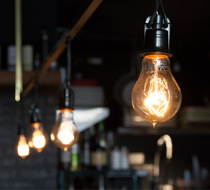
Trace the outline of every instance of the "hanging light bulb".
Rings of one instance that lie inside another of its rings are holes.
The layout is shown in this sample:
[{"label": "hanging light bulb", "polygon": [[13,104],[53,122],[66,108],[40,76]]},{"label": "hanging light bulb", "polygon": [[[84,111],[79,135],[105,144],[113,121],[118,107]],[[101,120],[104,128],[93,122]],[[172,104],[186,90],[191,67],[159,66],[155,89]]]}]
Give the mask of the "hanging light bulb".
[{"label": "hanging light bulb", "polygon": [[57,111],[57,120],[51,132],[50,138],[54,143],[56,146],[67,151],[70,147],[71,149],[72,145],[76,143],[79,137],[79,132],[77,127],[73,119],[74,99],[74,93],[72,89],[70,87],[70,65],[71,61],[70,54],[70,42],[68,41],[69,42],[67,46],[67,71],[66,82],[64,88],[60,90],[59,103],[59,105]]},{"label": "hanging light bulb", "polygon": [[59,112],[58,118],[52,130],[51,135],[51,139],[55,144],[57,146],[60,148],[65,150],[65,151],[69,150],[67,149],[72,147],[71,146],[77,142],[79,136],[79,132],[76,125],[73,120],[73,110],[71,109],[63,109],[59,110],[60,114]]},{"label": "hanging light bulb", "polygon": [[41,152],[46,146],[48,140],[47,135],[43,128],[41,121],[40,111],[37,107],[36,105],[32,105],[31,112],[31,120],[32,134],[29,141],[29,145],[30,147],[35,149],[39,152]]},{"label": "hanging light bulb", "polygon": [[31,126],[33,129],[32,135],[30,141],[29,140],[29,145],[30,147],[35,149],[39,152],[41,152],[45,147],[47,143],[47,136],[44,130],[43,129],[42,124],[39,122],[31,124]]},{"label": "hanging light bulb", "polygon": [[30,149],[25,136],[25,131],[24,133],[23,127],[22,129],[20,125],[19,127],[19,138],[17,148],[17,153],[20,157],[24,158],[30,154]]},{"label": "hanging light bulb", "polygon": [[[172,118],[176,114],[180,107],[182,98],[181,91],[178,85],[171,72],[170,67],[170,61],[169,59],[172,55],[169,50],[170,44],[170,20],[166,17],[162,2],[161,0],[156,0],[155,10],[152,16],[147,18],[145,24],[145,50],[139,54],[144,57],[142,63],[142,68],[141,73],[133,89],[132,94],[132,104],[134,109],[139,116],[144,119],[152,123],[154,128],[157,123],[166,121]],[[160,8],[162,14],[159,14]]]}]

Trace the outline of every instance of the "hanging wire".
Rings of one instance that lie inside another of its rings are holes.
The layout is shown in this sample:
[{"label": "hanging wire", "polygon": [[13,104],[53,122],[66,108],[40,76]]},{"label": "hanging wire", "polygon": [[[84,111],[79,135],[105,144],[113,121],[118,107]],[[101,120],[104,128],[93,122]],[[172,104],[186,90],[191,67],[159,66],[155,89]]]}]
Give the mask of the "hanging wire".
[{"label": "hanging wire", "polygon": [[37,105],[38,103],[38,83],[36,79],[35,83],[34,92],[34,104]]},{"label": "hanging wire", "polygon": [[67,62],[66,77],[66,84],[69,85],[70,84],[71,74],[71,46],[70,39],[67,39],[66,44],[67,42]]},{"label": "hanging wire", "polygon": [[16,108],[16,115],[17,129],[18,127],[17,132],[18,137],[20,134],[26,134],[26,130],[24,120],[25,111],[23,110],[25,110],[24,107],[23,100],[21,99],[18,103],[17,101]]},{"label": "hanging wire", "polygon": [[164,23],[163,23],[165,28],[169,27],[168,26],[168,23],[167,18],[164,7],[162,1],[163,0],[156,0],[155,3],[155,8],[153,13],[151,17],[149,23],[148,21],[147,27],[150,28],[152,24],[153,23],[155,18],[158,13],[159,11],[160,13],[163,17]]}]

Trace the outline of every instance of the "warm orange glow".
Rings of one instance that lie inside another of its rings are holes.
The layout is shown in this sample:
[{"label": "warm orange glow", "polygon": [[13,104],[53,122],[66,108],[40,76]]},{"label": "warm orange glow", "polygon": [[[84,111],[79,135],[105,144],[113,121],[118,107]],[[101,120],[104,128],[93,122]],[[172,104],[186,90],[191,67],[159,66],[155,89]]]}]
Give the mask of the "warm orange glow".
[{"label": "warm orange glow", "polygon": [[31,127],[33,127],[33,130],[32,135],[29,142],[29,146],[35,149],[39,152],[41,152],[46,145],[47,143],[47,137],[44,130],[42,126],[42,123],[40,122],[34,122],[36,123],[31,123]]},{"label": "warm orange glow", "polygon": [[50,137],[54,144],[60,148],[65,150],[65,151],[72,147],[73,144],[77,142],[79,136],[79,132],[77,127],[73,120],[73,110],[69,109],[61,109],[63,110],[59,110],[59,112],[57,120],[51,132],[51,133]]},{"label": "warm orange glow", "polygon": [[29,155],[30,149],[29,151],[29,147],[26,140],[26,138],[23,134],[19,136],[19,139],[17,148],[17,152],[20,157],[24,158]]},{"label": "warm orange glow", "polygon": [[[58,132],[57,137],[61,142],[62,144],[67,145],[71,143],[74,139],[74,135],[73,131],[71,127],[69,127],[69,125],[71,126],[71,122],[67,121],[63,121],[65,122],[62,122]],[[64,115],[70,113],[74,112],[73,111],[72,109],[61,109],[60,112],[64,114]]]},{"label": "warm orange glow", "polygon": [[161,54],[149,54],[151,55],[147,55],[144,57],[151,59],[160,59],[167,58],[167,55]]},{"label": "warm orange glow", "polygon": [[146,55],[142,62],[142,70],[140,75],[133,89],[132,94],[132,104],[135,110],[140,117],[152,123],[154,128],[157,123],[166,121],[173,117],[179,109],[181,104],[181,100],[182,98],[180,89],[171,72],[170,67],[170,62],[168,56],[163,54],[153,54],[151,55]]},{"label": "warm orange glow", "polygon": [[55,139],[55,138],[54,134],[51,133],[50,137],[53,142]]},{"label": "warm orange glow", "polygon": [[32,123],[31,126],[36,128],[40,126],[42,124],[39,122],[34,122],[36,123]]},{"label": "warm orange glow", "polygon": [[39,151],[41,151],[46,144],[46,140],[44,135],[42,131],[40,130],[36,130],[33,132],[32,139],[32,140],[34,148],[35,148]]},{"label": "warm orange glow", "polygon": [[72,130],[70,130],[72,129],[68,127],[68,123],[64,122],[65,123],[62,123],[57,135],[58,139],[65,145],[70,144],[74,139],[74,135]]},{"label": "warm orange glow", "polygon": [[72,113],[74,111],[71,109],[61,109],[60,112],[63,113]]},{"label": "warm orange glow", "polygon": [[158,66],[160,61],[158,56],[154,56],[154,73],[152,76],[148,77],[145,83],[144,92],[144,94],[146,98],[144,102],[146,107],[149,109],[150,113],[155,115],[159,117],[164,116],[164,114],[166,111],[167,110],[170,98],[170,93],[169,93],[167,81],[166,82],[165,78],[160,78],[158,75]]}]

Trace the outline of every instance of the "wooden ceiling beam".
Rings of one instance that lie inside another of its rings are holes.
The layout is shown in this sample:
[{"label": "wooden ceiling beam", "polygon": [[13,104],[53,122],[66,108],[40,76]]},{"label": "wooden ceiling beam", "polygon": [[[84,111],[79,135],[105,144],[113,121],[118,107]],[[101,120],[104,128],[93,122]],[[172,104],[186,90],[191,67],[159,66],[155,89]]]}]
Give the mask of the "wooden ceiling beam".
[{"label": "wooden ceiling beam", "polygon": [[66,39],[73,40],[74,38],[78,33],[91,16],[102,2],[104,0],[93,0],[87,8],[82,15],[74,25],[71,29],[64,33],[60,39],[58,41],[49,56],[47,57],[45,62],[41,69],[36,72],[36,73],[29,82],[23,90],[23,91],[21,94],[21,98],[28,94],[34,86],[36,81],[38,81],[46,72],[51,65],[53,61],[57,59],[65,49],[66,47]]}]

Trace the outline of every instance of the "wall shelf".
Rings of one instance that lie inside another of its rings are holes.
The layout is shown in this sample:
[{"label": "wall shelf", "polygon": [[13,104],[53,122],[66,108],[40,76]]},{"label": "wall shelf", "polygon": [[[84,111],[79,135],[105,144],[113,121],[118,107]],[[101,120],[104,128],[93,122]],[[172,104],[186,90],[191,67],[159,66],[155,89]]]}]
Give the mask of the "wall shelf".
[{"label": "wall shelf", "polygon": [[[56,86],[60,86],[61,84],[61,77],[60,72],[54,71],[51,72],[49,71],[38,80],[39,84],[39,86],[49,87]],[[0,70],[0,86],[3,87],[14,87],[15,85],[15,72],[4,70]],[[23,74],[23,86],[26,86],[31,78],[32,77],[36,74],[36,71],[25,71],[21,74]]]},{"label": "wall shelf", "polygon": [[[121,179],[129,178],[131,179],[132,187],[133,190],[137,190],[138,188],[138,177],[145,177],[149,176],[149,172],[146,170],[136,170],[132,169],[124,170],[119,170],[105,169],[101,170],[91,169],[86,169],[88,170],[75,171],[71,172],[73,171],[60,170],[60,190],[62,190],[66,189],[67,182],[73,183],[74,178],[81,177],[81,178],[92,177],[98,177],[98,178],[102,177],[103,180],[102,184],[99,182],[99,189],[107,189],[107,187],[109,179],[116,179],[123,178]],[[104,187],[101,187],[101,186],[103,183]],[[69,185],[72,187],[75,185]]]},{"label": "wall shelf", "polygon": [[147,127],[122,127],[124,126],[119,127],[117,131],[119,135],[132,135],[136,136],[151,135],[162,135],[166,134],[173,135],[210,135],[210,125],[202,126],[204,127],[199,127],[199,123],[197,126],[198,127],[189,127],[185,128],[173,127],[160,127],[159,129],[158,125],[156,128],[145,126]]}]

